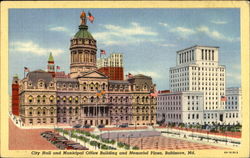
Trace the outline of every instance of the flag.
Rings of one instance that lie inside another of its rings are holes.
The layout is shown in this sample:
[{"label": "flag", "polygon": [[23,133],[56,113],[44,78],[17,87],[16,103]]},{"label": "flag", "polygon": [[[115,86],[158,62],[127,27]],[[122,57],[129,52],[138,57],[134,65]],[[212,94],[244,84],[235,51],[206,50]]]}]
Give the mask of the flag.
[{"label": "flag", "polygon": [[88,18],[91,23],[93,23],[94,19],[94,15],[93,17],[92,15],[89,11],[88,14]]},{"label": "flag", "polygon": [[102,90],[101,93],[101,95],[105,95],[106,91],[105,93],[105,90]]},{"label": "flag", "polygon": [[28,67],[24,67],[24,72],[29,72],[30,71]]},{"label": "flag", "polygon": [[96,94],[97,96],[101,96],[102,95],[100,90],[97,90]]},{"label": "flag", "polygon": [[100,50],[100,54],[106,54],[106,51],[101,49]]},{"label": "flag", "polygon": [[155,91],[151,89],[150,92],[150,96],[155,97],[159,96],[158,95],[158,91],[155,90]]},{"label": "flag", "polygon": [[60,70],[60,66],[56,66],[56,69]]},{"label": "flag", "polygon": [[225,96],[221,96],[221,101],[227,101],[227,98]]}]

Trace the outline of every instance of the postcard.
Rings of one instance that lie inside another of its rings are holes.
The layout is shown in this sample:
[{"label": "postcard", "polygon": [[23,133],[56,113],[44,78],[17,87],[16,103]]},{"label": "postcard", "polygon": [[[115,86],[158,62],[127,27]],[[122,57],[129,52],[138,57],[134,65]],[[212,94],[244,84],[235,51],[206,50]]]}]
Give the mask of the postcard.
[{"label": "postcard", "polygon": [[1,7],[1,139],[1,156],[7,157],[145,157],[249,157],[249,4],[245,2],[231,1],[220,2],[198,1],[189,2],[173,1],[118,1],[94,1],[74,2],[58,1],[46,2],[2,2]]}]

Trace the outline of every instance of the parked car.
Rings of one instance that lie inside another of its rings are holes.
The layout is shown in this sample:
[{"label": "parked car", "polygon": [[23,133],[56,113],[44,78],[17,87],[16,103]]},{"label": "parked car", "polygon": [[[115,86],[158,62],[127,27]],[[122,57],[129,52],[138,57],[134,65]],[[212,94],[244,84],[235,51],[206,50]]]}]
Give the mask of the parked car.
[{"label": "parked car", "polygon": [[123,125],[119,125],[119,127],[124,128],[128,127],[128,124],[121,124]]},{"label": "parked car", "polygon": [[90,128],[92,126],[87,124],[85,125],[83,125],[82,128]]},{"label": "parked car", "polygon": [[82,126],[79,124],[77,124],[72,127],[74,128],[80,128]]},{"label": "parked car", "polygon": [[100,124],[99,126],[98,124],[98,128],[104,128],[106,126],[104,124]]},{"label": "parked car", "polygon": [[46,134],[52,133],[52,131],[45,131],[40,134],[42,136]]},{"label": "parked car", "polygon": [[54,145],[59,149],[63,150],[67,147],[63,142],[59,142]]},{"label": "parked car", "polygon": [[68,139],[64,137],[56,137],[50,141],[52,142],[50,143],[54,144],[59,141],[62,142],[63,141],[67,141]]}]

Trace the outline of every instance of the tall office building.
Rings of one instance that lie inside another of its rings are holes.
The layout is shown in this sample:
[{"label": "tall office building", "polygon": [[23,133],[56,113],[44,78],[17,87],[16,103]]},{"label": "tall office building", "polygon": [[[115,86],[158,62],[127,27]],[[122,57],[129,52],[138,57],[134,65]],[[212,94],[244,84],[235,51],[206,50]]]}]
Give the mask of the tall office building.
[{"label": "tall office building", "polygon": [[[176,52],[176,61],[177,65],[170,68],[170,89],[171,93],[159,95],[159,102],[161,99],[161,97],[175,94],[184,95],[184,97],[181,102],[182,109],[179,109],[183,112],[187,112],[187,119],[183,119],[188,123],[193,124],[198,121],[194,119],[202,119],[198,122],[202,124],[221,123],[225,122],[225,117],[224,113],[226,97],[225,96],[225,75],[226,71],[225,66],[219,64],[219,47],[201,46],[195,46],[181,50]],[[202,94],[203,98],[199,99]],[[175,106],[171,104],[167,106]],[[197,113],[199,116],[196,117]],[[169,100],[165,100],[166,102]]]},{"label": "tall office building", "polygon": [[123,61],[123,55],[120,53],[111,53],[109,57],[103,58],[101,58],[97,59],[97,63],[98,71],[102,72],[103,73],[108,76],[110,80],[123,80],[124,78]]}]

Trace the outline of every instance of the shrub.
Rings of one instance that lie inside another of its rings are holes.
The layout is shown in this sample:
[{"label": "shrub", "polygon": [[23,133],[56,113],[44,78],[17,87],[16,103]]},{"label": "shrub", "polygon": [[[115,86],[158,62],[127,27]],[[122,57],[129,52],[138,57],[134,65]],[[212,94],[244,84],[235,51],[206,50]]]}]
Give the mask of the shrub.
[{"label": "shrub", "polygon": [[125,143],[124,148],[127,150],[131,149],[130,148],[130,146],[126,144]]},{"label": "shrub", "polygon": [[139,150],[139,147],[135,146],[131,148],[134,150]]},{"label": "shrub", "polygon": [[93,146],[97,146],[99,144],[95,141],[90,141],[90,145]]},{"label": "shrub", "polygon": [[120,147],[122,147],[126,144],[119,142],[118,141],[118,145],[117,143],[118,147],[122,148]]},{"label": "shrub", "polygon": [[101,149],[106,150],[110,148],[106,145],[104,144],[103,144],[101,145]]}]

